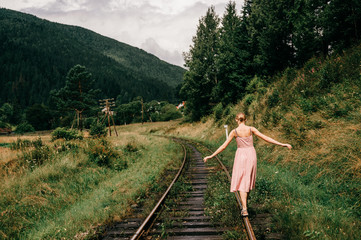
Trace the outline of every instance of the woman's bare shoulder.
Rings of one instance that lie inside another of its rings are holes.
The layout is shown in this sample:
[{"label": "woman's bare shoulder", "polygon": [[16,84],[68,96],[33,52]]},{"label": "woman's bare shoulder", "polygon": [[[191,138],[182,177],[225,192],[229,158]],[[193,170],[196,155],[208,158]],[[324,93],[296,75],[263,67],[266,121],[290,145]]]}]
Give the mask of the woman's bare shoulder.
[{"label": "woman's bare shoulder", "polygon": [[248,126],[253,133],[255,132],[259,132],[258,131],[255,127],[251,126]]}]

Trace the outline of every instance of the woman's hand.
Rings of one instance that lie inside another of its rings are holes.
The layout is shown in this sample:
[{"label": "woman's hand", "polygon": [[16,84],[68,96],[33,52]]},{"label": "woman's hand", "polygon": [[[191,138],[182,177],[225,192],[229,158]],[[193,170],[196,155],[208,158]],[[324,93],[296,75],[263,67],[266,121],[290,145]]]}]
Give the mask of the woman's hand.
[{"label": "woman's hand", "polygon": [[204,162],[208,162],[206,161],[212,158],[211,156],[207,156],[203,159]]},{"label": "woman's hand", "polygon": [[290,151],[292,148],[293,147],[289,144],[283,144],[283,147],[287,147]]}]

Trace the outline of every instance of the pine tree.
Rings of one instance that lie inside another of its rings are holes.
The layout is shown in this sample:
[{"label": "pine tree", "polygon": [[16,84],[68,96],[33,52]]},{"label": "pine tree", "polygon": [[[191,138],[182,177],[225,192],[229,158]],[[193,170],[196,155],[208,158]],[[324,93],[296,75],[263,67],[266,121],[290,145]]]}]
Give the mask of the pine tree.
[{"label": "pine tree", "polygon": [[226,7],[226,11],[222,19],[222,26],[220,30],[220,52],[217,61],[219,72],[218,76],[219,82],[216,87],[218,99],[224,105],[237,102],[244,95],[246,86],[250,78],[248,75],[248,71],[250,64],[250,54],[248,51],[248,34],[244,24],[243,25],[241,19],[237,14],[236,6],[235,2],[230,1]]},{"label": "pine tree", "polygon": [[345,48],[350,47],[351,45],[359,42],[361,37],[361,2],[358,0],[350,0],[346,1],[342,0],[337,0],[329,1],[323,0],[323,6],[322,11],[320,15],[320,21],[323,28],[323,37],[325,44],[326,50],[331,51],[335,51],[339,52]]},{"label": "pine tree", "polygon": [[84,111],[89,110],[97,104],[95,97],[99,90],[93,90],[94,81],[91,74],[87,71],[85,67],[80,65],[75,65],[68,73],[66,79],[65,87],[64,87],[57,91],[52,91],[51,93],[56,103],[58,108],[64,111],[75,111],[76,115],[77,122],[77,126],[81,131],[82,127],[82,119]]},{"label": "pine tree", "polygon": [[185,66],[189,69],[184,75],[184,82],[181,91],[181,95],[186,97],[187,103],[187,110],[190,115],[192,120],[198,120],[203,116],[209,113],[212,107],[212,101],[214,104],[215,96],[214,87],[217,85],[218,81],[217,77],[218,71],[216,64],[216,57],[219,52],[219,25],[220,19],[216,14],[213,6],[208,9],[206,15],[199,20],[196,36],[193,37],[193,47],[192,45],[189,52],[184,54]]},{"label": "pine tree", "polygon": [[291,37],[292,35],[288,12],[293,7],[293,1],[283,0],[252,0],[252,13],[249,18],[250,24],[249,30],[250,32],[252,44],[256,45],[257,48],[253,58],[257,75],[264,75],[269,76],[291,65],[294,61],[294,53],[291,42]]}]

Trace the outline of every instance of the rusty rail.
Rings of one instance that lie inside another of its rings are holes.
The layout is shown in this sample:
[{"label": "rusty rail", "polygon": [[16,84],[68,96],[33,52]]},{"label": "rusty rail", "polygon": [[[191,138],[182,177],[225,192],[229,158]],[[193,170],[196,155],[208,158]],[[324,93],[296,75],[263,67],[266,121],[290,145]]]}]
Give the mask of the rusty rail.
[{"label": "rusty rail", "polygon": [[142,235],[147,232],[148,228],[149,230],[153,224],[155,219],[156,219],[157,215],[156,213],[159,211],[162,204],[163,203],[174,184],[178,179],[180,175],[184,168],[186,162],[187,156],[187,152],[185,147],[183,143],[179,142],[180,143],[182,147],[184,152],[184,156],[182,164],[171,184],[169,186],[156,205],[144,221],[141,226],[140,226],[132,237],[131,240],[136,240],[141,239]]},{"label": "rusty rail", "polygon": [[[256,238],[252,227],[249,220],[248,216],[244,217],[242,217],[244,226],[245,226],[247,233],[248,239],[251,240],[256,240]],[[218,156],[214,157],[216,158],[220,166],[222,167],[226,174],[229,181],[230,183],[231,181],[231,177],[227,168],[222,162],[219,158]],[[235,196],[240,210],[242,210],[241,198],[239,192],[235,192]],[[211,153],[215,152],[213,151],[207,147],[199,143],[195,143],[199,145],[200,145],[204,148]]]}]

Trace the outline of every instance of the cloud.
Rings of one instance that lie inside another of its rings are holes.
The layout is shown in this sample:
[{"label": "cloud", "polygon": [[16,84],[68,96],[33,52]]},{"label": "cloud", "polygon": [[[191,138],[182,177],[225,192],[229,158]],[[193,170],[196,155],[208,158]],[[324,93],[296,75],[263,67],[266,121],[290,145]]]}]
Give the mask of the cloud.
[{"label": "cloud", "polygon": [[183,64],[183,59],[181,55],[178,51],[174,51],[172,52],[164,49],[152,38],[148,38],[141,46],[142,49],[152,54],[157,56],[161,59],[166,60],[170,63],[176,65],[182,66]]}]

